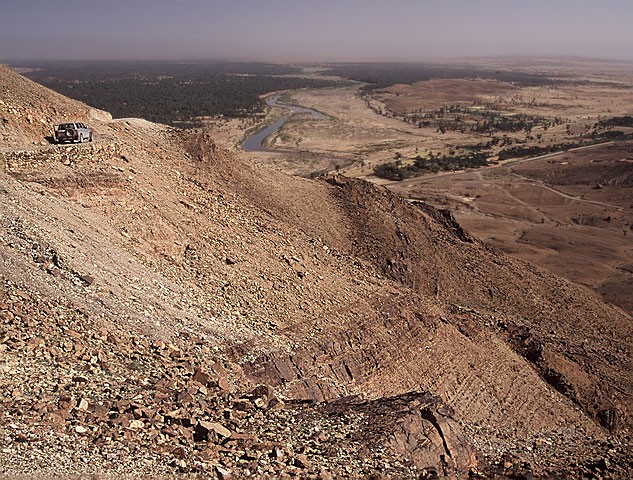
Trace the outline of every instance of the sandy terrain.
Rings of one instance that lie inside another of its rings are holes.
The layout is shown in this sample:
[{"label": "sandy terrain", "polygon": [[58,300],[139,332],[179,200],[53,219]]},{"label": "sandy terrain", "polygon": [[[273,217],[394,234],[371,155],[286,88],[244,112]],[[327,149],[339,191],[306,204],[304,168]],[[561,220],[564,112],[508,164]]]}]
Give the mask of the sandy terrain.
[{"label": "sandy terrain", "polygon": [[573,152],[563,153],[539,160],[511,165],[390,185],[392,189],[410,198],[417,198],[450,208],[464,228],[485,241],[505,251],[579,283],[590,286],[602,294],[604,298],[617,304],[631,312],[633,308],[633,275],[626,269],[633,257],[633,160],[633,145],[628,143],[591,147]]},{"label": "sandy terrain", "polygon": [[[631,184],[624,181],[604,182],[603,188],[596,188],[606,164],[627,173],[632,168],[627,145],[608,145],[575,150],[573,154],[548,156],[541,160],[520,166],[512,159],[501,162],[505,167],[455,176],[449,172],[432,175],[433,179],[411,178],[397,184],[371,176],[374,165],[392,161],[400,154],[404,163],[416,155],[440,154],[490,140],[491,135],[449,130],[442,134],[433,128],[420,128],[404,120],[416,112],[437,112],[439,108],[448,106],[526,116],[560,124],[533,127],[528,136],[525,131],[493,133],[525,142],[522,146],[540,146],[565,142],[576,142],[601,119],[630,114],[633,109],[633,70],[631,65],[612,62],[552,62],[539,58],[524,63],[487,59],[480,63],[491,68],[511,67],[526,72],[548,72],[566,81],[557,85],[521,87],[498,81],[475,79],[432,80],[411,85],[395,85],[362,97],[358,85],[330,89],[292,91],[287,95],[293,102],[326,113],[330,119],[321,121],[295,116],[269,140],[269,145],[289,153],[249,155],[259,162],[273,165],[285,172],[305,176],[330,170],[384,184],[409,198],[422,198],[440,206],[449,206],[463,225],[474,234],[499,248],[594,289],[607,299],[630,311],[633,303],[631,275],[626,266],[631,259]],[[617,128],[626,133],[633,132],[632,128]]]},{"label": "sandy terrain", "polygon": [[[371,176],[374,165],[394,161],[397,154],[404,164],[410,163],[415,156],[442,155],[452,152],[463,153],[466,147],[489,143],[496,136],[498,143],[489,147],[493,156],[504,147],[505,140],[525,146],[543,146],[564,142],[573,143],[580,140],[580,135],[587,134],[599,119],[630,113],[633,109],[631,66],[614,63],[560,62],[554,66],[543,60],[528,67],[521,64],[508,64],[518,70],[548,72],[554,77],[560,76],[565,83],[532,87],[523,87],[503,82],[483,79],[458,79],[432,80],[409,85],[397,85],[362,95],[359,83],[335,88],[286,92],[285,101],[315,109],[329,116],[329,120],[317,120],[297,114],[266,141],[269,147],[287,151],[287,154],[255,154],[258,162],[275,165],[289,173],[306,176],[338,167],[343,174],[356,177]],[[457,118],[466,123],[482,122],[484,112],[492,112],[506,118],[517,118],[522,115],[535,125],[529,130],[479,132],[448,128],[440,132],[435,121],[449,122]],[[224,146],[237,150],[253,121],[222,121],[220,125],[209,124],[210,132]],[[420,127],[414,119],[425,114],[436,115],[430,126]],[[269,109],[267,123],[280,114],[279,109]],[[460,112],[438,114],[441,108],[459,108]],[[502,68],[496,62],[488,61],[483,64],[489,68]]]},{"label": "sandy terrain", "polygon": [[500,95],[507,95],[518,92],[520,89],[508,83],[493,80],[479,79],[437,79],[417,83],[412,85],[398,84],[385,89],[378,90],[372,97],[383,104],[392,112],[405,112],[409,110],[435,110],[447,104],[462,102],[472,103],[486,101]]}]

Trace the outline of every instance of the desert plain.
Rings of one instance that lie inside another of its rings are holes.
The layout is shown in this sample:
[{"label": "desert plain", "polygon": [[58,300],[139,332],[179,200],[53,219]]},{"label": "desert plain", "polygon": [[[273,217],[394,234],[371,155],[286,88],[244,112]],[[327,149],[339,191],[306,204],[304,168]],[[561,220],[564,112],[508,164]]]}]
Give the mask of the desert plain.
[{"label": "desert plain", "polygon": [[[267,125],[287,115],[288,121],[262,143],[270,152],[250,152],[242,154],[291,174],[309,177],[332,171],[382,184],[411,200],[420,200],[451,211],[464,228],[490,245],[590,288],[586,292],[597,295],[631,313],[633,309],[633,143],[630,139],[633,129],[629,124],[615,127],[604,121],[610,118],[626,118],[633,110],[633,64],[612,61],[571,59],[555,62],[549,59],[480,59],[469,64],[479,69],[506,69],[526,76],[535,72],[560,81],[533,85],[487,78],[443,78],[370,89],[365,82],[342,80],[340,87],[293,90],[282,94],[278,103],[307,107],[327,115],[325,120],[299,114],[288,116],[286,110],[270,107],[262,124],[261,119],[225,121],[220,127],[210,122],[211,134],[225,146],[240,153],[242,141],[260,125]],[[462,155],[483,150],[488,152],[488,164],[477,168],[450,167],[398,179],[380,178],[373,173],[376,166],[391,162],[405,168],[419,158]]]}]

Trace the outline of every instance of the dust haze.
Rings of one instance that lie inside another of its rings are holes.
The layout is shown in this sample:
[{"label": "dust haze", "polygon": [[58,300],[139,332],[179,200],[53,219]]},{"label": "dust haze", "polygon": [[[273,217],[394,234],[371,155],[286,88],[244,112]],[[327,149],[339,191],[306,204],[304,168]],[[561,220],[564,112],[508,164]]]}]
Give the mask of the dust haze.
[{"label": "dust haze", "polygon": [[223,59],[279,61],[415,61],[449,57],[477,56],[556,55],[632,59],[633,33],[627,22],[633,17],[633,4],[624,1],[590,2],[554,2],[536,1],[523,4],[499,1],[475,2],[458,1],[434,2],[400,1],[396,2],[358,1],[293,2],[281,0],[266,2],[241,1],[232,3],[195,0],[184,3],[142,0],[135,2],[81,2],[74,0],[64,2],[63,8],[51,7],[50,2],[37,0],[28,2],[12,2],[5,6],[0,21],[0,59]]}]

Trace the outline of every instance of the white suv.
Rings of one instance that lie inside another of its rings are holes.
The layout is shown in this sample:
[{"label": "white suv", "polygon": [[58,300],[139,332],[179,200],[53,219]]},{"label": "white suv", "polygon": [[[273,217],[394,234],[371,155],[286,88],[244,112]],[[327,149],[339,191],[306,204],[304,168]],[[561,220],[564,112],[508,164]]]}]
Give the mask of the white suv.
[{"label": "white suv", "polygon": [[54,126],[54,138],[57,143],[68,142],[77,142],[82,143],[86,141],[91,142],[92,140],[92,131],[85,124],[78,122],[73,123],[66,123]]}]

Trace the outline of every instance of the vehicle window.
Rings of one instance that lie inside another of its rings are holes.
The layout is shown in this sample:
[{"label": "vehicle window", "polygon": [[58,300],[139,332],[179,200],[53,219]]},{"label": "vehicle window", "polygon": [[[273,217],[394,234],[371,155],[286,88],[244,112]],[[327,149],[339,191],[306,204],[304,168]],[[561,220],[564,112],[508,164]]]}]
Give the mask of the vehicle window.
[{"label": "vehicle window", "polygon": [[75,126],[71,123],[67,123],[65,124],[61,124],[59,128],[62,130],[71,129],[75,128],[73,127]]}]

